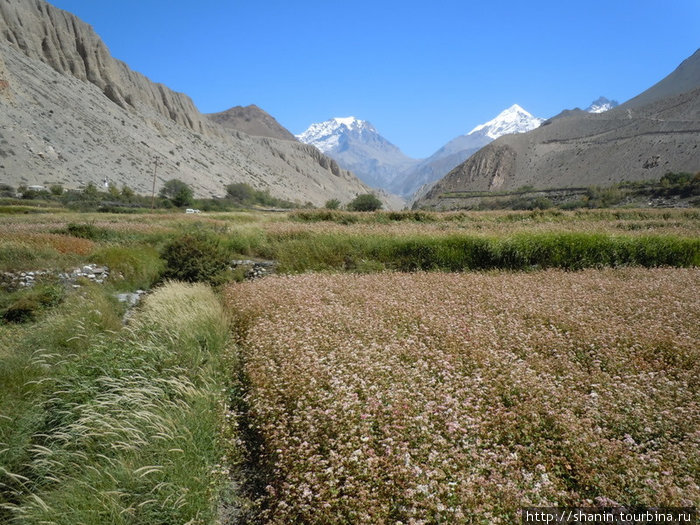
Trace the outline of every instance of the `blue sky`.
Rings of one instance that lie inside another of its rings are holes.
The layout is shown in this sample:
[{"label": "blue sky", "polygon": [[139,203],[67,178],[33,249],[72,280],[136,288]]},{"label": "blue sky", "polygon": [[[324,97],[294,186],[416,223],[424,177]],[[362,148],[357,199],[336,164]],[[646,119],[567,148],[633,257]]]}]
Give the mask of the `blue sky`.
[{"label": "blue sky", "polygon": [[236,105],[258,104],[293,133],[300,133],[313,122],[352,115],[372,122],[380,133],[412,157],[426,157],[453,138],[490,119],[515,102],[538,117],[548,118],[566,108],[585,107],[600,94],[623,102],[659,81],[700,46],[700,0],[510,1],[502,0],[413,2],[409,0],[304,1],[174,0],[51,0],[53,5],[72,12],[93,26],[114,55],[153,80],[190,95],[201,112],[219,112]]}]

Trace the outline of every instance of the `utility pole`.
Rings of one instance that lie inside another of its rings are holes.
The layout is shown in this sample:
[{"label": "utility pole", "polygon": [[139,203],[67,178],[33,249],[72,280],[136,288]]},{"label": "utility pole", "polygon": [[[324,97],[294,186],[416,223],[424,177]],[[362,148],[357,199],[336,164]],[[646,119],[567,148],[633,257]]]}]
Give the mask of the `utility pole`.
[{"label": "utility pole", "polygon": [[155,156],[154,161],[153,181],[152,194],[152,200],[151,209],[153,212],[154,208],[155,195],[156,173],[159,162],[159,158]]}]

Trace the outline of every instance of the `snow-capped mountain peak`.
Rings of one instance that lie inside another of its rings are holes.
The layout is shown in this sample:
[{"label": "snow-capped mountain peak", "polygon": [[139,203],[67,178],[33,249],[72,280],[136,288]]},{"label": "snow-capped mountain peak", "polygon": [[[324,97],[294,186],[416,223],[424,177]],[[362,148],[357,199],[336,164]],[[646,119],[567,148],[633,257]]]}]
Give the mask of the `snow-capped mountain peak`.
[{"label": "snow-capped mountain peak", "polygon": [[593,101],[586,111],[590,113],[602,113],[618,106],[620,104],[615,100],[610,100],[605,97],[601,96],[597,100]]},{"label": "snow-capped mountain peak", "polygon": [[304,143],[313,145],[325,154],[337,147],[341,136],[350,132],[354,132],[362,135],[363,132],[377,133],[370,122],[351,117],[334,118],[318,123],[313,124],[301,134],[295,135],[298,140]]},{"label": "snow-capped mountain peak", "polygon": [[333,159],[343,168],[353,172],[364,182],[372,187],[386,188],[391,180],[418,161],[408,157],[396,146],[380,135],[371,123],[352,117],[332,118],[323,122],[312,124],[307,130],[296,136],[299,141],[312,145]]},{"label": "snow-capped mountain peak", "polygon": [[504,135],[514,133],[523,133],[529,131],[538,127],[544,120],[533,116],[517,104],[515,104],[510,107],[491,120],[474,128],[468,135],[479,133],[488,137],[494,140]]},{"label": "snow-capped mountain peak", "polygon": [[343,125],[350,129],[357,127],[361,127],[365,122],[358,119],[352,116],[348,117],[342,118],[336,118],[330,119],[339,126]]}]

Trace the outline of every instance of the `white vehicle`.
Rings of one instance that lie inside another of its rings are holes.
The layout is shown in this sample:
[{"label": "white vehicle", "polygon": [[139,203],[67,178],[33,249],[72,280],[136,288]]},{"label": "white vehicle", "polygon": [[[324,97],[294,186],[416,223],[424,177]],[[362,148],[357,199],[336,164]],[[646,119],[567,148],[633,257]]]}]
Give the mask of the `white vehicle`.
[{"label": "white vehicle", "polygon": [[188,208],[185,213],[188,214],[199,214],[200,212],[200,210],[198,209],[194,209]]}]

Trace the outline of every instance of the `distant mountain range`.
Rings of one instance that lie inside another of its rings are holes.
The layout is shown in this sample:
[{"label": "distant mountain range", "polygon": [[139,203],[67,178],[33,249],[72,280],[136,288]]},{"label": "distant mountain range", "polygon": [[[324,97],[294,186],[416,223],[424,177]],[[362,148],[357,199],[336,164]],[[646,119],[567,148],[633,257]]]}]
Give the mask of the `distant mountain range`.
[{"label": "distant mountain range", "polygon": [[409,197],[418,189],[439,179],[479,149],[504,134],[526,132],[540,125],[543,120],[532,115],[516,104],[489,121],[477,126],[468,133],[454,139],[426,159],[413,159],[407,156],[396,146],[380,135],[371,123],[354,117],[336,118],[313,124],[304,132],[295,137],[300,141],[314,146],[337,161],[340,166],[357,174],[365,183],[404,197]]},{"label": "distant mountain range", "polygon": [[[299,141],[314,146],[337,161],[340,166],[357,174],[363,182],[373,187],[382,189],[408,199],[421,189],[425,190],[430,184],[434,183],[483,147],[504,135],[525,133],[539,127],[544,120],[534,116],[515,103],[497,115],[494,119],[474,127],[471,131],[452,140],[426,159],[414,159],[407,156],[395,145],[382,136],[370,122],[353,117],[335,118],[319,123],[315,123],[296,137]],[[601,96],[590,104],[585,113],[602,113],[618,106],[618,102]],[[561,115],[584,111],[576,109],[564,111]]]},{"label": "distant mountain range", "polygon": [[296,136],[299,141],[317,147],[320,151],[334,159],[345,169],[352,171],[364,182],[372,187],[390,190],[393,179],[399,174],[419,162],[407,156],[396,146],[380,135],[370,122],[352,117],[333,118],[323,122],[313,124],[302,133]]},{"label": "distant mountain range", "polygon": [[396,146],[383,137],[370,122],[353,117],[335,118],[319,123],[315,123],[296,137],[301,142],[315,146],[322,152],[333,158],[344,168],[354,172],[367,184],[403,196],[409,196],[422,185],[436,180],[481,147],[503,133],[531,129],[534,122],[542,122],[515,105],[494,119],[476,128],[469,134],[456,138],[427,159],[414,159],[407,156]]},{"label": "distant mountain range", "polygon": [[538,127],[544,119],[535,117],[518,105],[514,104],[489,121],[474,128],[468,133],[452,140],[429,157],[396,177],[388,189],[393,192],[406,197],[413,195],[419,189],[440,179],[452,169],[484,146],[501,136],[512,133],[523,133]]},{"label": "distant mountain range", "polygon": [[503,136],[478,151],[440,180],[416,204],[420,206],[455,207],[455,201],[448,196],[463,192],[511,190],[526,186],[543,189],[581,187],[597,185],[605,186],[622,181],[657,180],[668,172],[700,172],[700,48],[673,72],[652,87],[623,104],[600,113],[577,110],[563,112],[528,133]]}]

